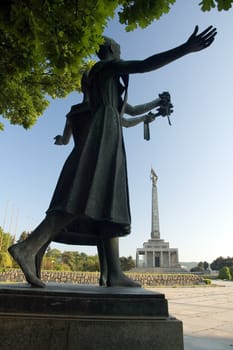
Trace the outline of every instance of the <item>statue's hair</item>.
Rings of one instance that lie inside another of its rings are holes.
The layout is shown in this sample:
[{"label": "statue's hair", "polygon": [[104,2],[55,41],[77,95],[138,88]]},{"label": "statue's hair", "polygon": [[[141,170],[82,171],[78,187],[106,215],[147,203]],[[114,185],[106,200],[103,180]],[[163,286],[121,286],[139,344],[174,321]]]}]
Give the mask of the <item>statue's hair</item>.
[{"label": "statue's hair", "polygon": [[104,59],[106,56],[110,46],[120,45],[116,42],[116,41],[109,37],[105,36],[103,36],[104,42],[104,43],[100,45],[99,52],[98,50],[97,55],[100,59]]},{"label": "statue's hair", "polygon": [[103,36],[104,40],[104,43],[101,45],[108,45],[106,46],[115,45],[119,45],[115,40],[109,37],[105,36]]}]

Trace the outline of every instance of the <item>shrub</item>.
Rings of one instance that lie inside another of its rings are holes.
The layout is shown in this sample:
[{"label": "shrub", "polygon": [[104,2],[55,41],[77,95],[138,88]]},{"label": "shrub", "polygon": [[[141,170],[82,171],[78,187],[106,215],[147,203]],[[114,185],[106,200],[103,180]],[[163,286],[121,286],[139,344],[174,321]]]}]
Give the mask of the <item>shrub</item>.
[{"label": "shrub", "polygon": [[217,276],[221,279],[226,280],[231,280],[231,275],[230,270],[228,266],[226,266],[222,267],[219,271],[219,275]]},{"label": "shrub", "polygon": [[206,285],[210,285],[212,283],[211,279],[208,279],[207,278],[203,279],[203,280]]}]

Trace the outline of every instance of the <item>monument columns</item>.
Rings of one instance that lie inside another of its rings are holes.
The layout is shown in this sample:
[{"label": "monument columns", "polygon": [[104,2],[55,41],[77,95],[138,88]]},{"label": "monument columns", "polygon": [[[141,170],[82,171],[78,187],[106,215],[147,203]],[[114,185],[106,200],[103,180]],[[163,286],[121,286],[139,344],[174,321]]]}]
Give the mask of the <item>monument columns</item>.
[{"label": "monument columns", "polygon": [[163,251],[161,251],[160,254],[160,267],[163,267]]},{"label": "monument columns", "polygon": [[171,265],[171,252],[168,252],[168,263],[170,267]]},{"label": "monument columns", "polygon": [[136,266],[139,266],[139,255],[137,251],[136,254]]},{"label": "monument columns", "polygon": [[145,256],[144,265],[147,266],[148,266],[148,260],[147,251],[145,251]]}]

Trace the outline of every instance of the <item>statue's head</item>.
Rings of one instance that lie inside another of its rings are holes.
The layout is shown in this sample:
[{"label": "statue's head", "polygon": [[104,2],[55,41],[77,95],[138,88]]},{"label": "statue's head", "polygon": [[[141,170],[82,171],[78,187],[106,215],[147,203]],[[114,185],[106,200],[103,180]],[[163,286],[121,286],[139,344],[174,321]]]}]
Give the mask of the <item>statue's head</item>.
[{"label": "statue's head", "polygon": [[116,58],[120,58],[120,46],[116,41],[111,38],[104,36],[104,43],[100,45],[99,51],[97,52],[97,56],[102,60],[106,59],[110,57]]}]

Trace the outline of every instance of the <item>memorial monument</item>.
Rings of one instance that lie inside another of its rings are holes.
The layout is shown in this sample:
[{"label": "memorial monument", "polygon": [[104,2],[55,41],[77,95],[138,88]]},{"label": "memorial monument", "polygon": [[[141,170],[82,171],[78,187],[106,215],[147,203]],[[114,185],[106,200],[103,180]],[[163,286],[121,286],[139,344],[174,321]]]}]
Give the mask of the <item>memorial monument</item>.
[{"label": "memorial monument", "polygon": [[158,177],[153,169],[151,169],[152,193],[152,205],[151,228],[151,238],[147,242],[143,243],[143,248],[138,248],[136,252],[136,271],[151,271],[164,273],[165,272],[183,272],[179,264],[178,253],[178,248],[169,248],[169,243],[164,241],[160,236],[159,213],[158,201],[157,186]]}]

